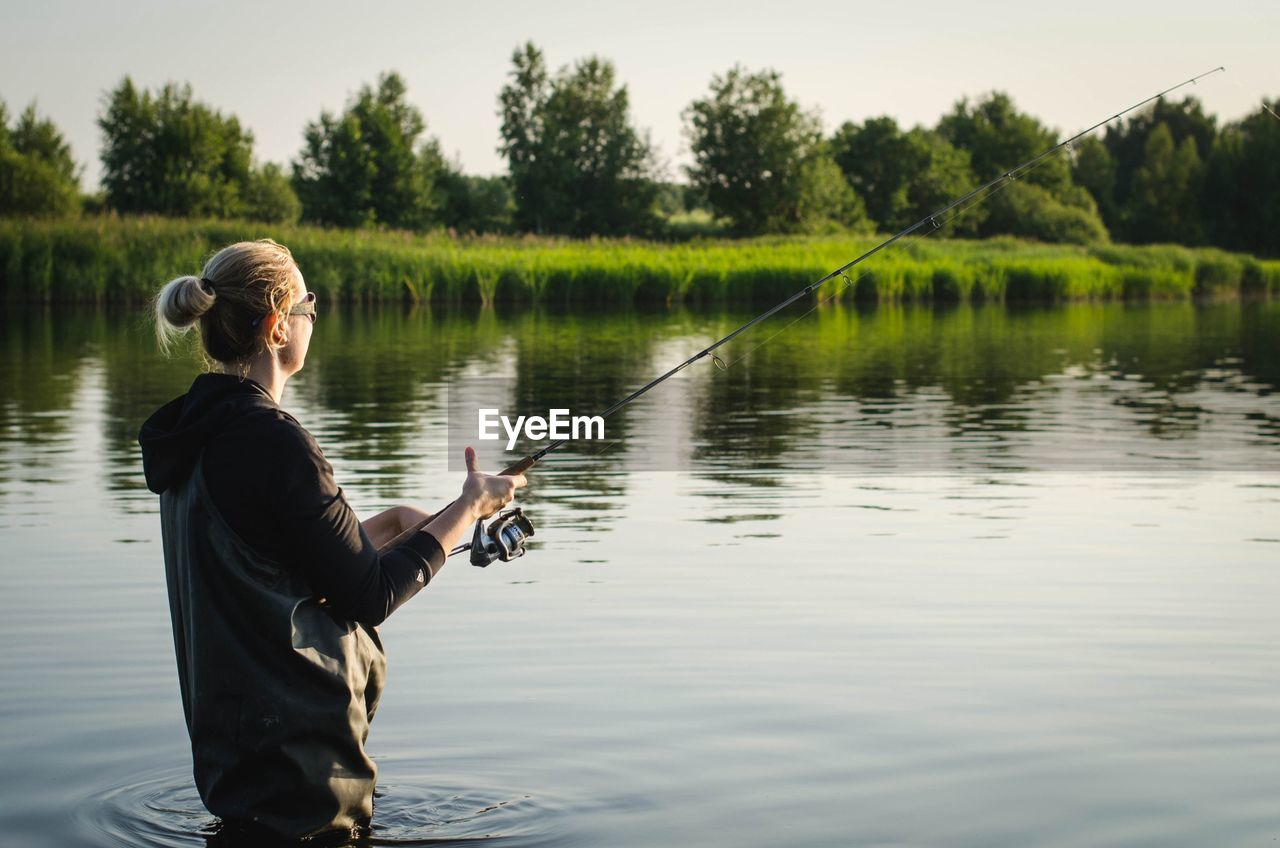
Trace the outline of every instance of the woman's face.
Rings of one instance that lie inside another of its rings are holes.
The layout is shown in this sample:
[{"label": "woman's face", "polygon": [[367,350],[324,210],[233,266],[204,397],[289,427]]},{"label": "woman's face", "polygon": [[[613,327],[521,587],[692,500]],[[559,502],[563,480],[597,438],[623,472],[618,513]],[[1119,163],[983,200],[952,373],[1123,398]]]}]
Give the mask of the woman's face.
[{"label": "woman's face", "polygon": [[[303,366],[313,331],[312,317],[300,314],[288,316],[283,326],[285,338],[284,344],[277,352],[280,364],[287,374],[293,374],[300,370]],[[305,282],[301,273],[295,265],[293,282],[294,296],[292,303],[295,306],[303,301],[307,294]]]}]

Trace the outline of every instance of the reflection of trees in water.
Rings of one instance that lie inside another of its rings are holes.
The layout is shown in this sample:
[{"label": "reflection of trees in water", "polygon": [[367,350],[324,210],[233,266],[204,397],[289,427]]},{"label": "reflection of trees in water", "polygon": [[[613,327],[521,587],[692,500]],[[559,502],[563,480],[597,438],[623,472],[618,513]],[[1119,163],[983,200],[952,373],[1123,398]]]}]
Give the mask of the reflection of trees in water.
[{"label": "reflection of trees in water", "polygon": [[[400,495],[416,461],[428,446],[420,445],[422,417],[429,406],[445,407],[442,388],[461,385],[463,371],[478,372],[485,392],[510,382],[510,395],[495,399],[506,413],[541,414],[553,407],[566,407],[578,414],[597,412],[631,389],[649,366],[649,350],[657,329],[667,333],[672,322],[657,324],[629,311],[605,314],[557,314],[543,310],[500,310],[478,307],[467,310],[449,310],[373,308],[325,317],[309,355],[310,367],[299,375],[300,390],[314,408],[323,410],[327,449],[343,459],[377,470],[377,486],[388,498]],[[622,492],[616,473],[590,473],[591,463],[583,463],[573,482],[587,493],[616,496]],[[625,437],[624,421],[610,420],[610,438]],[[618,462],[622,445],[615,445],[609,461]],[[534,504],[538,495],[530,491],[524,500]],[[498,352],[511,350],[513,365]]]},{"label": "reflection of trees in water", "polygon": [[1214,412],[1183,396],[1205,389],[1221,390],[1227,387],[1223,377],[1238,382],[1255,366],[1265,371],[1270,365],[1263,356],[1250,365],[1240,358],[1242,324],[1257,305],[1233,303],[1197,307],[1191,303],[1166,304],[1156,309],[1128,305],[1112,307],[1097,347],[1102,350],[1090,367],[1090,374],[1104,374],[1112,380],[1095,384],[1095,391],[1110,399],[1115,406],[1129,411],[1127,419],[1144,428],[1149,435],[1161,439],[1177,439],[1198,433]]},{"label": "reflection of trees in water", "polygon": [[[1167,439],[1198,432],[1211,417],[1189,393],[1206,390],[1257,397],[1280,387],[1280,303],[1081,305],[1063,307],[823,307],[757,349],[795,315],[782,316],[746,334],[720,352],[733,366],[721,373],[705,359],[674,379],[696,381],[687,420],[671,420],[671,429],[690,435],[696,466],[750,485],[770,485],[769,469],[791,468],[806,447],[822,441],[855,443],[865,435],[934,424],[957,446],[969,439],[993,449],[1036,427],[1054,397],[1093,397],[1150,435]],[[289,388],[321,420],[304,422],[323,431],[326,451],[358,465],[389,498],[400,495],[425,446],[419,445],[425,410],[444,407],[440,392],[463,372],[491,374],[509,381],[508,403],[525,415],[565,406],[578,414],[597,413],[751,315],[725,312],[551,311],[544,309],[415,310],[384,307],[327,312],[317,324],[308,367]],[[3,316],[4,363],[0,367],[0,484],[53,467],[75,432],[71,414],[92,367],[101,370],[106,484],[110,492],[143,494],[136,429],[158,406],[185,391],[202,366],[190,353],[166,359],[157,352],[147,319],[140,313],[17,309]],[[596,458],[597,445],[563,454],[540,471],[549,485],[526,493],[530,504],[554,499],[567,509],[605,511],[620,502],[627,480],[617,469],[634,451],[635,418],[620,415],[609,422],[610,447]],[[1274,414],[1242,411],[1263,442],[1275,444],[1280,428]],[[661,407],[663,387],[638,402]],[[740,466],[758,472],[739,479],[729,470]]]},{"label": "reflection of trees in water", "polygon": [[[1199,431],[1206,411],[1177,396],[1223,382],[1222,358],[1231,362],[1228,381],[1252,374],[1252,392],[1266,392],[1277,384],[1275,345],[1280,319],[1274,305],[1229,303],[1201,306],[1190,304],[1081,304],[1068,307],[883,306],[867,308],[823,307],[752,352],[790,320],[786,315],[745,335],[736,345],[749,353],[725,374],[716,374],[699,399],[694,438],[711,447],[706,457],[778,465],[793,457],[796,447],[811,439],[818,416],[831,428],[919,426],[930,422],[923,409],[930,406],[958,448],[971,441],[997,459],[1021,434],[1039,427],[1045,400],[1062,392],[1061,383],[1049,379],[1068,373],[1080,380],[1085,392],[1105,392],[1109,403],[1134,411],[1124,419],[1163,439]],[[833,419],[829,410],[847,399],[850,411]],[[1269,421],[1260,422],[1259,432],[1274,430]],[[945,404],[938,404],[932,393],[941,391]],[[1241,325],[1253,329],[1247,343]]]},{"label": "reflection of trees in water", "polygon": [[[0,405],[0,426],[23,455],[23,469],[10,469],[9,450],[0,451],[0,483],[18,474],[29,476],[33,467],[52,466],[60,455],[41,447],[51,442],[69,440],[75,425],[71,415],[97,412],[83,409],[100,398],[79,398],[81,411],[73,408],[90,369],[100,366],[101,377],[102,429],[106,487],[110,493],[145,490],[136,438],[139,425],[155,408],[186,390],[195,367],[191,360],[180,356],[168,361],[157,356],[152,327],[135,313],[90,310],[54,311],[41,308],[6,311],[3,325],[6,354],[0,377],[4,400]],[[68,451],[80,450],[84,447],[69,442]]]},{"label": "reflection of trees in water", "polygon": [[[799,441],[811,441],[818,435],[822,425],[804,414],[791,414],[821,398],[821,376],[789,347],[766,345],[755,352],[750,358],[733,363],[722,372],[706,361],[698,363],[707,373],[703,390],[695,396],[693,421],[695,458],[702,465],[731,466],[745,461],[754,469],[777,467],[777,460],[787,455]],[[751,482],[766,486],[767,480],[753,478]]]},{"label": "reflection of trees in water", "polygon": [[[511,403],[516,413],[546,415],[551,408],[569,409],[573,415],[596,415],[651,380],[658,372],[676,364],[656,361],[654,353],[656,346],[687,331],[687,321],[666,311],[657,313],[628,309],[607,312],[595,311],[525,310],[512,318],[508,328],[515,343],[514,387]],[[610,511],[619,510],[627,479],[617,471],[631,453],[630,438],[634,422],[623,411],[609,418],[605,430],[608,441],[568,445],[532,474],[552,474],[561,485],[541,491],[534,486],[526,498],[532,507],[540,498],[576,512],[575,521],[603,522]],[[520,443],[521,454],[538,446]],[[572,472],[555,471],[572,462]]]},{"label": "reflection of trees in water", "polygon": [[153,326],[145,315],[133,312],[113,315],[102,331],[96,345],[101,354],[104,377],[104,415],[102,423],[107,462],[105,472],[108,490],[123,496],[119,503],[129,512],[137,502],[129,494],[146,495],[144,510],[154,507],[146,490],[137,436],[141,425],[157,408],[187,391],[194,377],[206,369],[194,334],[189,334],[171,356],[162,356],[158,351]]},{"label": "reflection of trees in water", "polygon": [[94,334],[88,321],[56,320],[47,308],[13,312],[6,309],[0,319],[0,349],[4,353],[0,365],[0,497],[24,498],[27,488],[22,482],[35,484],[53,477],[70,447],[72,426],[71,406],[82,382],[82,360],[89,355],[90,340]]},{"label": "reflection of trees in water", "polygon": [[[55,316],[51,309],[4,311],[2,332],[3,360],[0,365],[0,426],[5,442],[23,445],[36,445],[65,438],[71,421],[65,416],[80,385],[82,360],[91,354],[92,341],[97,335],[92,323],[103,319],[90,316]],[[35,467],[43,467],[48,459],[39,452],[32,452],[30,460]]]},{"label": "reflection of trees in water", "polygon": [[296,391],[322,416],[323,447],[335,457],[361,466],[378,495],[393,498],[401,496],[420,459],[432,446],[421,444],[423,419],[432,406],[444,407],[443,389],[456,371],[500,345],[504,335],[490,315],[384,306],[334,311],[317,323],[306,369],[298,375]]},{"label": "reflection of trees in water", "polygon": [[1280,325],[1280,301],[1255,302],[1252,307],[1243,311],[1239,329],[1234,338],[1239,344],[1240,369],[1254,380],[1273,391],[1280,387],[1280,342],[1277,338],[1277,329]]}]

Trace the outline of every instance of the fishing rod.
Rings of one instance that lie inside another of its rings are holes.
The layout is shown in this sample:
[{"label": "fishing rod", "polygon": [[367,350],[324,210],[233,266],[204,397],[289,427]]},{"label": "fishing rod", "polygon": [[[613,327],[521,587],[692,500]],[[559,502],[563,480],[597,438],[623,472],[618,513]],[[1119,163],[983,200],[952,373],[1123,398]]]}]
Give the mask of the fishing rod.
[{"label": "fishing rod", "polygon": [[[1086,135],[1162,97],[1211,75],[1225,70],[1225,66],[1219,66],[1156,93],[1060,142],[933,212],[881,242],[854,259],[801,289],[618,401],[599,414],[600,419],[607,418],[689,366],[709,355],[720,370],[728,369],[715,351],[749,329],[764,321],[838,277],[843,277],[850,285],[849,270],[903,239],[928,226],[925,235],[943,227],[939,219],[958,208],[988,192],[987,197]],[[523,555],[525,539],[533,535],[532,525],[521,509],[516,508],[500,514],[487,531],[478,520],[471,544],[455,547],[449,554],[470,550],[472,564],[484,567],[497,560],[508,561]],[[545,457],[572,440],[557,439],[503,470],[500,475],[521,475]],[[383,548],[388,549],[405,541],[428,524],[433,516],[407,529]]]}]

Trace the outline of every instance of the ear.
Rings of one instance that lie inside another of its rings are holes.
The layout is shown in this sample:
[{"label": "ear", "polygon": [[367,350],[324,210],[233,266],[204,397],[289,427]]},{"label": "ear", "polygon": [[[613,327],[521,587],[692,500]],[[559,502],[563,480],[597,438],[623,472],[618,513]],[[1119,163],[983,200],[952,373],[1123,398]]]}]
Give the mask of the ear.
[{"label": "ear", "polygon": [[273,344],[282,346],[288,342],[286,328],[283,322],[278,321],[277,317],[274,313],[267,316],[267,330],[268,336]]}]

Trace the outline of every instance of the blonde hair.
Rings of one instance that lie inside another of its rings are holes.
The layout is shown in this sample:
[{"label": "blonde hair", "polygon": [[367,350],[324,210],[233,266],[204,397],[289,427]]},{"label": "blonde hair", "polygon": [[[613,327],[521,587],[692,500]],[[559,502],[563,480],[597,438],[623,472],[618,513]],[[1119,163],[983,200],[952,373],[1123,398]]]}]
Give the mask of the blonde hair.
[{"label": "blonde hair", "polygon": [[262,331],[264,317],[275,314],[277,322],[284,321],[294,299],[293,276],[296,266],[289,249],[270,239],[234,243],[221,249],[206,262],[199,276],[181,276],[168,282],[157,295],[154,305],[157,338],[162,349],[167,352],[175,339],[199,323],[199,333],[205,353],[216,362],[227,364],[242,362],[272,344]]}]

